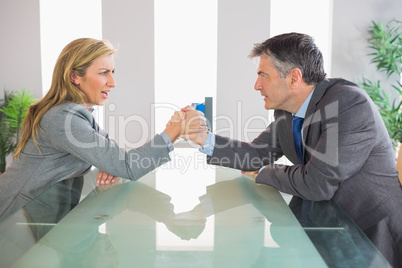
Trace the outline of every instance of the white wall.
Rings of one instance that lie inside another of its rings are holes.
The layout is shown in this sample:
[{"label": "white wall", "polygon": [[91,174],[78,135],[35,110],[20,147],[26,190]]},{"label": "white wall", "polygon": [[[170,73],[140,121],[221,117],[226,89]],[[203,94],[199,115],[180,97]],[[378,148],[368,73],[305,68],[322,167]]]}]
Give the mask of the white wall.
[{"label": "white wall", "polygon": [[109,40],[113,44],[118,46],[118,52],[115,58],[115,77],[117,85],[110,95],[110,98],[105,108],[106,129],[116,140],[121,146],[141,145],[153,135],[152,130],[154,119],[151,109],[155,99],[154,92],[154,18],[153,1],[147,0],[137,0],[133,1],[123,0],[103,0],[103,38]]},{"label": "white wall", "polygon": [[[119,52],[116,58],[116,75],[117,85],[110,97],[110,101],[106,107],[106,128],[115,138],[126,137],[125,143],[138,143],[150,138],[153,133],[148,129],[142,129],[142,122],[146,121],[146,127],[153,128],[152,124],[154,120],[151,109],[154,102],[154,33],[153,0],[103,0],[103,38],[108,39],[119,47]],[[261,98],[253,89],[256,65],[246,57],[255,42],[260,42],[269,37],[270,0],[219,0],[218,13],[218,42],[217,109],[214,115],[231,117],[233,125],[225,120],[217,121],[217,130],[224,134],[228,127],[233,129],[234,137],[249,139],[253,135],[245,136],[242,130],[250,116],[257,115],[267,119],[268,112],[264,110]],[[25,87],[34,92],[36,97],[40,97],[41,87],[41,78],[39,18],[39,0],[1,0],[0,5],[0,56],[2,60],[0,66],[0,86],[11,90]],[[368,64],[366,36],[366,30],[372,20],[385,22],[392,18],[399,18],[402,7],[402,0],[359,0],[353,1],[335,0],[333,14],[332,77],[344,77],[356,82],[362,75],[372,77],[376,76],[374,66]],[[256,120],[251,123],[251,127],[260,128],[264,126],[263,120]]]},{"label": "white wall", "polygon": [[217,73],[217,36],[218,0],[154,0],[155,16],[155,100],[157,107],[155,111],[155,129],[159,132],[163,131],[166,123],[171,117],[173,112],[192,103],[203,103],[206,96],[216,99]]},{"label": "white wall", "polygon": [[[331,62],[330,58],[331,54],[332,38],[332,12],[333,0],[281,0],[271,0],[270,27],[270,36],[273,36],[288,32],[297,32],[310,35],[322,53],[324,61],[324,69],[329,76],[331,72]],[[286,17],[282,15],[286,13]]]},{"label": "white wall", "polygon": [[[59,55],[65,46],[73,40],[84,37],[89,38],[102,39],[102,22],[101,9],[102,5],[101,0],[73,0],[65,1],[43,0],[39,0],[40,6],[40,24],[41,46],[42,76],[42,82],[43,96],[47,93],[51,86],[53,70]],[[74,20],[71,19],[71,14],[74,14]],[[79,10],[76,6],[80,6]]]},{"label": "white wall", "polygon": [[[0,5],[0,98],[2,99],[4,95],[3,90],[10,91],[20,90],[24,88],[32,93],[35,99],[42,97],[42,88],[40,50],[39,0],[1,0]],[[7,166],[12,162],[12,158],[10,154],[6,160]]]},{"label": "white wall", "polygon": [[33,93],[36,98],[41,97],[42,87],[41,74],[40,39],[39,0],[1,0],[0,3],[0,98],[3,98],[3,89],[10,91],[19,90],[25,88]]},{"label": "white wall", "polygon": [[402,20],[402,1],[398,0],[357,0],[353,1],[343,0],[334,0],[334,7],[333,16],[334,20],[333,27],[332,64],[332,76],[345,78],[354,82],[360,82],[363,76],[372,79],[385,79],[387,75],[380,75],[376,70],[375,65],[370,64],[370,58],[366,55],[371,52],[368,48],[367,37],[368,39],[367,29],[371,24],[372,20],[385,24],[393,18]]},{"label": "white wall", "polygon": [[[247,1],[239,0],[219,0],[218,5],[218,61],[216,114],[222,120],[217,120],[216,132],[226,136],[232,135],[233,138],[237,138],[246,141],[257,134],[244,135],[243,128],[246,122],[259,114],[261,118],[268,118],[268,113],[264,108],[264,104],[262,99],[260,93],[254,90],[254,85],[256,77],[256,64],[247,57],[253,47],[254,43],[261,42],[269,37],[269,28],[270,1],[264,0],[251,0]],[[257,118],[251,122],[250,127],[256,128],[257,132],[261,132],[261,128],[265,128],[266,124]]]}]

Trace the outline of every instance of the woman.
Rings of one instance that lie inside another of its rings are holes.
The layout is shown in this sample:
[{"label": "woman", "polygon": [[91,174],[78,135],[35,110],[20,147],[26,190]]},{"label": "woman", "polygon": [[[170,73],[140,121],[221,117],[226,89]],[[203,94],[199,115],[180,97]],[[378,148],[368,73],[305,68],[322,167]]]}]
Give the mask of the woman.
[{"label": "woman", "polygon": [[92,106],[105,104],[111,90],[115,86],[114,73],[114,56],[115,51],[108,41],[84,38],[73,41],[64,48],[57,61],[54,70],[51,87],[46,96],[37,103],[31,106],[24,121],[20,141],[14,155],[15,160],[4,174],[0,176],[0,220],[21,207],[50,186],[58,181],[83,175],[93,165],[103,171],[99,173],[97,183],[109,183],[114,181],[115,176],[135,180],[161,165],[170,160],[168,151],[172,150],[171,145],[184,130],[192,132],[206,131],[205,119],[201,113],[193,114],[192,123],[174,121],[168,123],[165,130],[143,146],[126,151],[118,146],[96,123],[91,113]]}]

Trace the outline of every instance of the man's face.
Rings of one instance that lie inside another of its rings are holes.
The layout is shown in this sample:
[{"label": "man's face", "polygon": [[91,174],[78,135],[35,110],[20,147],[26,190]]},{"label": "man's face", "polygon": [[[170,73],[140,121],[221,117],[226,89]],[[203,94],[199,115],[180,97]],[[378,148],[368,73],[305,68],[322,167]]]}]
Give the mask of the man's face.
[{"label": "man's face", "polygon": [[281,78],[279,73],[272,63],[268,56],[264,55],[260,55],[258,63],[257,72],[258,76],[254,88],[259,91],[264,98],[265,105],[265,109],[270,109],[289,110],[289,98],[291,98],[291,91],[288,86],[288,82],[289,78]]}]

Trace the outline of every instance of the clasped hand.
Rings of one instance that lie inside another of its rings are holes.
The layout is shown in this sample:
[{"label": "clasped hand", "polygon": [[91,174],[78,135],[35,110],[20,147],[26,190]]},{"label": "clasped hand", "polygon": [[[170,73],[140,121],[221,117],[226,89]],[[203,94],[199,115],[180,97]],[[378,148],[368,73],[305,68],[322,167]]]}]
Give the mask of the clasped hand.
[{"label": "clasped hand", "polygon": [[187,106],[180,111],[176,111],[169,121],[166,126],[167,128],[173,125],[180,125],[180,132],[179,137],[196,141],[200,136],[206,135],[208,131],[206,119],[201,111],[194,110],[191,106]]}]

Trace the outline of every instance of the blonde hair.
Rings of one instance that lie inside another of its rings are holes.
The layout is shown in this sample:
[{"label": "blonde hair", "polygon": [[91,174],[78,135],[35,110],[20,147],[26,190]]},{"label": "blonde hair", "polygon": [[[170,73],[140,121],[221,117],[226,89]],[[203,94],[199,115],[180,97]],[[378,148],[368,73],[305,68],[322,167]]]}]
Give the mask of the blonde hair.
[{"label": "blonde hair", "polygon": [[47,94],[38,102],[30,106],[22,126],[21,137],[14,154],[15,159],[19,157],[29,139],[32,138],[39,151],[40,149],[36,137],[38,130],[42,130],[39,123],[45,113],[51,108],[65,101],[76,103],[83,103],[85,99],[85,95],[73,84],[70,78],[71,72],[74,71],[78,76],[83,77],[87,69],[93,61],[104,56],[114,54],[116,51],[108,41],[104,40],[98,40],[90,38],[80,38],[71,42],[63,49],[58,58],[54,68],[51,86]]}]

